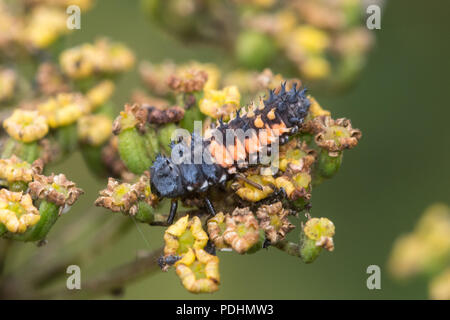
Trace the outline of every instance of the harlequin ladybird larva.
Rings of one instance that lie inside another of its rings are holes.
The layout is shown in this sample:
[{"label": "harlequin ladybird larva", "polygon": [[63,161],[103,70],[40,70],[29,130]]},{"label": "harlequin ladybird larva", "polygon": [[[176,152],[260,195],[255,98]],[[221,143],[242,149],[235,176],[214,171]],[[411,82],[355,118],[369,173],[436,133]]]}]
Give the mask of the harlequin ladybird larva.
[{"label": "harlequin ladybird larva", "polygon": [[193,133],[189,139],[184,139],[173,145],[171,158],[158,155],[150,169],[152,192],[162,198],[172,198],[172,204],[167,223],[171,224],[176,214],[178,199],[200,196],[204,199],[206,208],[210,214],[215,215],[215,211],[211,202],[206,195],[208,188],[223,184],[242,169],[252,164],[258,164],[259,155],[263,148],[271,148],[273,144],[282,144],[286,142],[289,136],[297,132],[302,124],[309,110],[310,102],[305,93],[307,89],[297,90],[295,83],[291,90],[286,91],[284,82],[278,94],[273,90],[269,91],[269,97],[257,106],[253,104],[246,110],[242,109],[238,111],[235,117],[226,123],[220,121],[217,126],[208,130],[202,138]]}]

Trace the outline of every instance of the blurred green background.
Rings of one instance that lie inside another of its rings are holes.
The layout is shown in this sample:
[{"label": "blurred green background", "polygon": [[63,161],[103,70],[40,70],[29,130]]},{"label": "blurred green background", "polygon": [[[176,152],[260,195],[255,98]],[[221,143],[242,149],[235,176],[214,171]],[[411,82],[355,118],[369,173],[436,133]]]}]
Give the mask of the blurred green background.
[{"label": "blurred green background", "polygon": [[[386,263],[393,241],[398,235],[410,231],[425,208],[436,200],[449,203],[450,179],[449,99],[450,43],[448,37],[450,30],[450,2],[445,0],[428,2],[418,1],[388,1],[383,11],[381,30],[374,31],[376,38],[376,46],[370,55],[367,65],[356,84],[344,94],[326,96],[311,92],[324,107],[332,111],[334,117],[349,117],[356,128],[363,130],[363,138],[357,148],[345,153],[343,165],[337,176],[314,190],[312,216],[327,216],[336,224],[335,251],[331,253],[324,252],[315,263],[308,265],[273,248],[242,256],[232,253],[219,253],[222,283],[219,291],[211,295],[192,295],[183,288],[173,270],[167,273],[159,272],[136,282],[126,288],[123,298],[142,299],[334,299],[372,299],[427,298],[427,281],[418,279],[405,283],[394,282],[389,276]],[[82,16],[81,29],[68,38],[67,47],[104,35],[125,43],[134,50],[139,60],[146,59],[157,63],[169,57],[179,62],[195,59],[200,61],[221,63],[225,58],[224,53],[205,46],[182,44],[169,34],[164,33],[151,25],[140,11],[139,1],[109,0],[98,0],[94,9]],[[139,225],[146,241],[135,227],[117,244],[101,253],[98,258],[82,266],[82,278],[97,274],[133,259],[138,250],[156,249],[162,245],[163,228]],[[99,190],[104,188],[106,182],[96,180],[90,175],[79,154],[74,154],[68,162],[53,169],[64,172],[85,190],[86,194],[71,212],[56,225],[59,231],[79,222],[78,216],[89,209],[91,215],[108,215],[108,219],[126,219],[98,208],[92,209],[92,204]],[[122,78],[115,100],[118,108],[129,99],[131,90],[141,85],[136,70]],[[366,268],[371,264],[380,265],[382,274],[382,290],[368,290],[366,286]],[[33,250],[31,243],[27,249]]]}]

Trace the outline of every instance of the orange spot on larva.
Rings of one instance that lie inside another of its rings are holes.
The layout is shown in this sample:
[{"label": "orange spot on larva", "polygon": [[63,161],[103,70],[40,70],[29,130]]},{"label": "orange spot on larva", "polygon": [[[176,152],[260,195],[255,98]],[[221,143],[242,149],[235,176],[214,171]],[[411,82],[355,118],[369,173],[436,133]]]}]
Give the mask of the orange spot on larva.
[{"label": "orange spot on larva", "polygon": [[264,123],[261,118],[261,115],[258,115],[256,119],[254,120],[254,124],[256,128],[262,128],[264,127]]},{"label": "orange spot on larva", "polygon": [[267,113],[267,118],[270,120],[274,120],[276,116],[275,115],[275,108],[273,108],[273,110],[272,108],[268,114]]}]

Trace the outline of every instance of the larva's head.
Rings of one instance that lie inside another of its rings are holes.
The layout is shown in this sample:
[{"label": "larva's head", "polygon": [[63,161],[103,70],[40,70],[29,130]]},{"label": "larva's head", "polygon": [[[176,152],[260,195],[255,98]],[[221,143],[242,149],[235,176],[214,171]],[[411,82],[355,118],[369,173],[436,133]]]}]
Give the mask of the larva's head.
[{"label": "larva's head", "polygon": [[302,125],[305,118],[308,112],[311,102],[306,96],[306,89],[297,90],[295,82],[291,90],[286,91],[285,87],[285,83],[282,83],[280,92],[276,94],[271,90],[269,93],[269,98],[263,103],[271,108],[275,107],[278,113],[287,127],[291,128],[295,126],[299,127]]},{"label": "larva's head", "polygon": [[160,155],[158,155],[155,160],[153,164],[150,168],[150,183],[152,192],[159,197],[174,198],[181,196],[183,193],[183,188],[181,178],[181,174],[178,166],[173,163],[171,159]]}]

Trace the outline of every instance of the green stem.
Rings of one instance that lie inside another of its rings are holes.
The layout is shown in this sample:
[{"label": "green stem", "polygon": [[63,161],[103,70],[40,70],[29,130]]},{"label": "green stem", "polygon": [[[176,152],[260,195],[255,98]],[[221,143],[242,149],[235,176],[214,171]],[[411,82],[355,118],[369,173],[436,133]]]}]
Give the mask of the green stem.
[{"label": "green stem", "polygon": [[77,124],[73,123],[68,125],[57,128],[55,134],[56,134],[56,138],[62,150],[66,153],[73,152],[76,148],[78,143]]},{"label": "green stem", "polygon": [[2,150],[1,158],[8,158],[14,155],[27,162],[31,163],[39,157],[40,152],[39,147],[37,141],[26,143],[16,140],[10,137],[5,143],[3,151]]},{"label": "green stem", "polygon": [[107,170],[103,163],[102,156],[102,146],[93,146],[86,144],[82,144],[80,149],[84,160],[87,166],[91,172],[100,177],[105,177],[107,174]]},{"label": "green stem", "polygon": [[316,246],[316,241],[310,239],[302,232],[300,236],[300,256],[303,261],[307,264],[311,263],[316,260],[318,256],[319,256],[322,249],[320,246]]},{"label": "green stem", "polygon": [[28,183],[27,183],[23,181],[14,181],[10,183],[9,184],[8,188],[10,191],[17,192],[25,192],[28,188]]},{"label": "green stem", "polygon": [[284,240],[272,245],[275,247],[280,250],[285,252],[290,255],[298,257],[300,257],[300,246],[296,243],[290,242],[286,240]]},{"label": "green stem", "polygon": [[135,225],[128,219],[114,219],[111,223],[107,223],[103,228],[99,229],[98,233],[91,242],[91,245],[79,252],[57,262],[49,265],[44,266],[37,272],[32,281],[38,286],[44,285],[58,277],[64,276],[67,266],[75,264],[78,265],[83,265],[94,260],[97,255],[106,248],[112,245],[122,238],[123,235]]},{"label": "green stem", "polygon": [[78,293],[86,294],[89,296],[96,296],[111,292],[116,289],[120,289],[131,282],[136,280],[144,276],[151,274],[159,269],[157,261],[163,251],[161,247],[158,249],[148,253],[139,255],[136,260],[115,268],[83,283],[81,285],[82,290],[66,290],[44,294],[44,298],[62,298],[72,296]]},{"label": "green stem", "polygon": [[42,201],[39,208],[40,215],[40,219],[38,223],[34,226],[22,234],[17,234],[11,235],[11,239],[22,241],[39,241],[45,239],[48,233],[58,218],[59,216],[59,208],[56,204],[46,201]]}]

